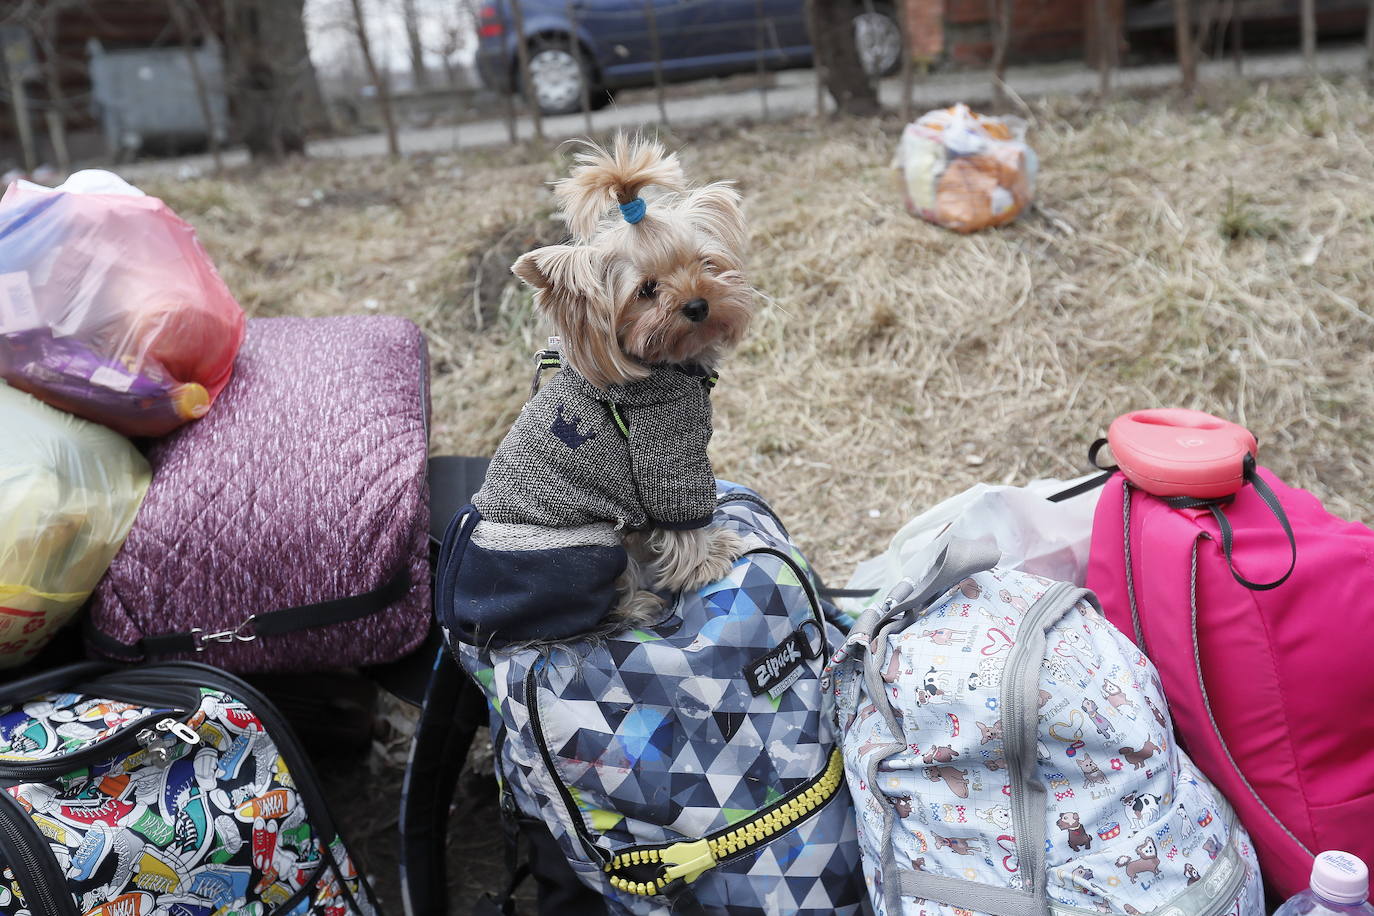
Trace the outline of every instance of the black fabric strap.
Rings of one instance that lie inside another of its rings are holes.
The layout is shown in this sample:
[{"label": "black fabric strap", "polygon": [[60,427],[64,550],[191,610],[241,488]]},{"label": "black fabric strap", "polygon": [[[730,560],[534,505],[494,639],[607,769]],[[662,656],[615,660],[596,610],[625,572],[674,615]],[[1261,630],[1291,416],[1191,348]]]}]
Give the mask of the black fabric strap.
[{"label": "black fabric strap", "polygon": [[1104,470],[1102,473],[1059,492],[1050,495],[1045,499],[1049,502],[1056,503],[1068,500],[1082,494],[1103,486],[1116,470]]},{"label": "black fabric strap", "polygon": [[1234,535],[1233,530],[1221,508],[1234,500],[1233,496],[1217,499],[1197,499],[1190,497],[1178,497],[1164,498],[1165,503],[1175,509],[1207,508],[1216,521],[1219,529],[1224,554],[1234,579],[1245,588],[1257,591],[1271,590],[1280,586],[1290,577],[1295,568],[1297,554],[1295,536],[1290,523],[1276,495],[1257,473],[1254,457],[1248,454],[1244,460],[1243,479],[1252,486],[1281,525],[1288,540],[1291,554],[1290,565],[1285,573],[1277,579],[1266,583],[1258,583],[1247,579],[1236,570],[1232,556]]},{"label": "black fabric strap", "polygon": [[820,590],[821,596],[825,598],[854,598],[859,599],[871,597],[877,594],[878,589],[860,589],[830,588],[822,586]]},{"label": "black fabric strap", "polygon": [[394,576],[381,586],[368,592],[336,599],[251,616],[232,631],[209,633],[199,630],[149,636],[132,645],[122,643],[93,628],[87,627],[87,635],[98,650],[119,658],[141,656],[148,659],[169,655],[202,651],[206,643],[219,642],[250,641],[259,637],[276,636],[352,621],[382,611],[405,596],[411,585],[409,566],[404,564]]},{"label": "black fabric strap", "polygon": [[1107,438],[1099,438],[1090,446],[1088,457],[1089,463],[1098,470],[1110,472],[1119,470],[1119,467],[1115,465],[1104,465],[1099,463],[1097,459],[1102,448],[1108,444]]}]

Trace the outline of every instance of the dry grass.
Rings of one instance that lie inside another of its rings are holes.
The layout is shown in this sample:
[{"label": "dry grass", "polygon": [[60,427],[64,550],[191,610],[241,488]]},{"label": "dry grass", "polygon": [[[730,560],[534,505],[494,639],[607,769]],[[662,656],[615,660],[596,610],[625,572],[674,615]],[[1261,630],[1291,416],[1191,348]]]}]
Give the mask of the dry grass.
[{"label": "dry grass", "polygon": [[[1043,160],[1039,211],[1004,230],[961,238],[905,214],[888,163],[898,124],[802,122],[674,138],[697,179],[736,178],[746,197],[754,231],[753,277],[763,300],[752,336],[723,372],[713,453],[718,475],[752,484],[769,497],[823,571],[840,580],[918,510],[979,480],[1014,482],[1082,470],[1086,446],[1117,413],[1144,406],[1177,405],[1207,409],[1245,422],[1259,435],[1264,462],[1325,498],[1337,512],[1374,520],[1374,425],[1369,410],[1374,374],[1374,99],[1354,83],[1217,89],[1207,102],[1188,105],[1169,99],[1122,101],[1104,109],[1063,101],[1034,109],[1031,140]],[[488,453],[497,445],[528,388],[531,354],[542,341],[526,294],[499,279],[513,253],[560,236],[545,184],[565,168],[556,154],[502,152],[405,162],[312,162],[263,173],[152,186],[197,227],[232,288],[252,315],[394,312],[413,318],[430,334],[437,452]]]}]

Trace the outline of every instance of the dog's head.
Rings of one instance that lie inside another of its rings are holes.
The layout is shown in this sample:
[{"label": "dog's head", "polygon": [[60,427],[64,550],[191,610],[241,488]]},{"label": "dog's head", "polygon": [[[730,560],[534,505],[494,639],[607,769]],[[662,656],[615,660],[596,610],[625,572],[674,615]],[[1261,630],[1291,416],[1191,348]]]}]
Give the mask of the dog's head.
[{"label": "dog's head", "polygon": [[[569,243],[537,249],[518,258],[512,270],[535,290],[535,302],[556,325],[568,361],[592,383],[601,387],[647,377],[650,366],[661,364],[714,366],[719,357],[742,338],[752,315],[754,293],[743,276],[747,232],[737,192],[726,182],[688,189],[675,154],[667,154],[659,142],[619,136],[609,150],[588,143],[570,176],[554,186],[573,237]],[[664,190],[646,201],[640,193],[651,185]]]}]

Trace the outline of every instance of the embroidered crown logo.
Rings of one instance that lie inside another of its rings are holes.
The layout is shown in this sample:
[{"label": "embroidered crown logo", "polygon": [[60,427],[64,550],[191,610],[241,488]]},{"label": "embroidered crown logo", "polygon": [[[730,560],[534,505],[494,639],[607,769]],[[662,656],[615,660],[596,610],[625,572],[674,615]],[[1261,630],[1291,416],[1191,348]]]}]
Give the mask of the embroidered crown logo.
[{"label": "embroidered crown logo", "polygon": [[551,429],[553,434],[571,449],[575,449],[587,441],[596,437],[597,433],[593,431],[585,435],[578,432],[577,425],[581,418],[575,415],[569,420],[564,417],[565,406],[561,403],[556,406],[557,415],[554,420]]}]

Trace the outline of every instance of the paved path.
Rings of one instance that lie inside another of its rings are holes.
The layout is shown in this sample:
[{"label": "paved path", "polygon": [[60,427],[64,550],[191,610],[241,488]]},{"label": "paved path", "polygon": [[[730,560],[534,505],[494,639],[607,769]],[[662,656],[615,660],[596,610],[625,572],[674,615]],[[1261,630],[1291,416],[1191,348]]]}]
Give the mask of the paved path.
[{"label": "paved path", "polygon": [[[675,127],[763,118],[763,100],[755,89],[667,100],[668,119]],[[509,142],[504,121],[493,119],[451,126],[403,130],[399,141],[403,152],[443,152],[466,148],[503,146]],[[1081,94],[1096,91],[1097,74],[1075,63],[1010,68],[1007,81],[1014,92],[1026,101],[1044,96]],[[991,95],[990,73],[986,71],[936,73],[916,83],[912,106],[917,112],[962,101],[974,104],[987,102]],[[776,85],[766,93],[767,114],[773,118],[813,113],[816,105],[815,73],[809,69],[776,73]],[[313,157],[361,157],[385,154],[385,138],[380,133],[312,141],[307,152]],[[598,131],[657,123],[658,109],[652,98],[593,113],[593,127]],[[1125,90],[1166,87],[1177,83],[1177,67],[1170,63],[1123,69],[1114,74],[1113,87]],[[191,175],[210,169],[209,155],[199,156],[132,164],[119,170],[128,177],[174,174]],[[1300,55],[1249,56],[1246,61],[1246,78],[1280,78],[1300,75],[1305,71]],[[1324,49],[1317,58],[1320,71],[1327,75],[1359,72],[1364,65],[1363,48]],[[581,114],[545,118],[545,136],[556,140],[585,134],[585,123]],[[1201,80],[1228,78],[1234,72],[1230,61],[1212,61],[1201,67]],[[894,109],[900,105],[900,83],[896,78],[883,81],[879,91],[884,104]],[[224,154],[227,165],[247,163],[246,151],[232,150]],[[532,126],[523,118],[519,126],[521,137],[532,137]]]}]

